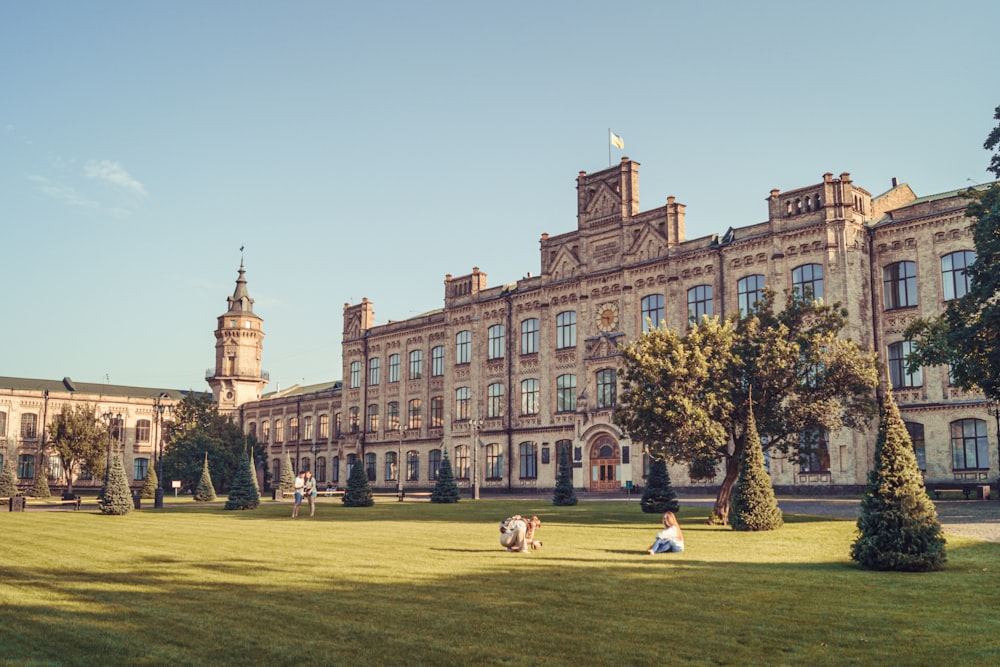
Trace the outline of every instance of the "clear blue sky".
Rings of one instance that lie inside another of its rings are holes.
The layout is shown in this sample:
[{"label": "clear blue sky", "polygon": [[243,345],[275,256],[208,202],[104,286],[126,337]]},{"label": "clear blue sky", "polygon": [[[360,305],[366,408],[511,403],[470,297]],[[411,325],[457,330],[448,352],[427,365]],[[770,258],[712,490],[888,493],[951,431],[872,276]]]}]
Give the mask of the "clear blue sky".
[{"label": "clear blue sky", "polygon": [[608,127],[625,139],[624,154],[640,163],[641,208],[660,207],[670,194],[686,205],[689,239],[765,220],[767,194],[820,182],[823,172],[850,172],[856,183],[877,195],[896,177],[922,196],[988,180],[989,155],[982,147],[1000,100],[995,62],[1000,5],[996,0],[939,2],[507,2],[50,1],[0,3],[0,300],[0,375],[205,390],[204,372],[214,365],[214,326],[234,288],[243,244],[250,293],[265,326],[263,365],[274,387],[339,379],[343,303],[372,299],[378,323],[442,307],[444,275],[462,275],[479,265],[494,286],[539,271],[538,237],[575,229],[575,175],[608,167]]}]

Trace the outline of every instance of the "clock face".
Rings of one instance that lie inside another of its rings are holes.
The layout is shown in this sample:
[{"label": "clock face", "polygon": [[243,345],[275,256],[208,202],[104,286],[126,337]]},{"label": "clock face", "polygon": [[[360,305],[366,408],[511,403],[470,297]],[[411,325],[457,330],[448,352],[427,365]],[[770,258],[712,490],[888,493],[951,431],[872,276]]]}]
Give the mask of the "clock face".
[{"label": "clock face", "polygon": [[597,323],[600,330],[604,332],[609,332],[615,329],[618,323],[618,307],[614,304],[606,304],[598,307],[598,319]]}]

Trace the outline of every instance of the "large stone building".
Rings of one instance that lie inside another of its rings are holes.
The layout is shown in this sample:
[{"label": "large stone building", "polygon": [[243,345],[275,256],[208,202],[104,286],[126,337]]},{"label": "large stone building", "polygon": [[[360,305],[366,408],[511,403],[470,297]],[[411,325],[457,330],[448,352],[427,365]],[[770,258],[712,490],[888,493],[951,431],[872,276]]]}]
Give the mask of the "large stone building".
[{"label": "large stone building", "polygon": [[[683,331],[701,314],[722,316],[750,308],[767,285],[782,293],[797,288],[845,305],[851,314],[846,336],[874,347],[887,364],[887,372],[928,482],[973,484],[997,480],[997,407],[951,387],[945,367],[906,374],[904,328],[913,318],[933,315],[968,288],[964,268],[975,258],[964,189],[919,199],[908,186],[896,183],[877,197],[854,184],[847,172],[795,190],[769,192],[766,220],[695,239],[685,238],[685,207],[670,196],[663,206],[642,212],[639,205],[638,164],[624,157],[619,165],[593,174],[578,174],[577,229],[540,239],[540,273],[491,288],[483,271],[445,277],[443,307],[409,319],[376,324],[372,301],[344,307],[342,340],[343,380],[261,394],[269,378],[261,369],[263,325],[253,308],[241,262],[235,291],[217,322],[215,366],[206,376],[222,412],[232,414],[250,434],[267,443],[269,472],[277,477],[286,458],[295,469],[312,469],[321,484],[344,484],[350,463],[361,461],[376,489],[429,489],[446,450],[461,487],[513,491],[553,489],[560,451],[568,452],[578,490],[607,491],[642,485],[648,462],[639,443],[632,443],[611,421],[618,390],[619,344],[637,337],[653,321]],[[140,481],[157,437],[148,434],[160,406],[177,401],[183,392],[0,377],[0,453],[16,457],[23,482],[31,466],[46,463],[44,425],[62,401],[87,401],[101,414],[122,415],[126,463]],[[872,430],[816,434],[809,455],[800,460],[774,457],[768,461],[773,481],[782,491],[840,491],[862,487],[871,463],[875,434]],[[694,485],[683,465],[670,469],[675,487]]]},{"label": "large stone building", "polygon": [[[239,406],[245,430],[269,444],[271,473],[277,474],[286,456],[296,469],[312,469],[321,483],[343,484],[350,463],[362,461],[375,488],[429,488],[446,450],[461,486],[513,491],[552,489],[560,451],[568,452],[578,489],[605,492],[642,484],[648,464],[640,443],[632,443],[611,421],[618,390],[619,344],[636,337],[653,321],[683,331],[701,314],[722,316],[752,307],[766,284],[781,294],[797,288],[848,306],[851,321],[845,335],[874,347],[884,360],[928,482],[993,482],[998,466],[994,407],[949,385],[946,368],[930,368],[908,375],[903,361],[909,349],[901,334],[913,317],[934,315],[968,288],[964,268],[975,257],[963,190],[918,199],[908,186],[897,183],[878,197],[852,183],[849,174],[824,174],[821,182],[786,192],[770,191],[766,221],[695,239],[685,238],[685,207],[669,196],[664,206],[643,212],[639,207],[638,164],[624,157],[619,165],[593,174],[579,173],[577,228],[564,234],[540,236],[540,274],[491,288],[479,268],[464,276],[445,276],[443,308],[408,319],[376,325],[372,301],[343,307],[343,382],[291,388]],[[773,457],[768,464],[776,487],[816,492],[861,488],[873,457],[873,430],[816,434],[809,455],[801,460]],[[675,486],[691,485],[686,467],[671,469]],[[225,357],[220,354],[215,375],[221,376]]]}]

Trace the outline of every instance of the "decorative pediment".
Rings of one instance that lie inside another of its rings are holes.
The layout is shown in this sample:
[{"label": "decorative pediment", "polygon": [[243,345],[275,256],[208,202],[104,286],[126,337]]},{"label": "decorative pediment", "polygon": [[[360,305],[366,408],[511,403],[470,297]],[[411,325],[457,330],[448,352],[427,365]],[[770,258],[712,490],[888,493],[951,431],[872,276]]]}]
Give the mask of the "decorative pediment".
[{"label": "decorative pediment", "polygon": [[635,261],[642,261],[662,257],[666,255],[668,246],[666,238],[654,228],[647,226],[640,230],[634,236],[628,248],[627,254],[633,257]]}]

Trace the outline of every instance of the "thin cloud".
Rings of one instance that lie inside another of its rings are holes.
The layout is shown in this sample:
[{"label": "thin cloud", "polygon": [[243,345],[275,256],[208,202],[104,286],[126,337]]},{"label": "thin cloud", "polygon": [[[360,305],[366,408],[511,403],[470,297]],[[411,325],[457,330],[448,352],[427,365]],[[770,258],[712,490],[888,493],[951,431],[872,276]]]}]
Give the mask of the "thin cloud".
[{"label": "thin cloud", "polygon": [[120,218],[128,216],[130,211],[117,207],[107,207],[99,202],[87,198],[81,195],[72,187],[52,182],[43,176],[34,174],[27,174],[27,179],[34,184],[35,189],[52,198],[76,207],[94,211],[106,212]]},{"label": "thin cloud", "polygon": [[88,160],[84,166],[84,173],[87,178],[104,182],[133,192],[142,196],[146,196],[146,190],[142,183],[130,176],[118,163],[107,160]]}]

